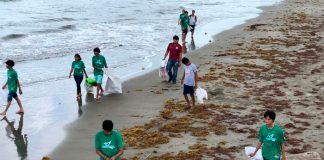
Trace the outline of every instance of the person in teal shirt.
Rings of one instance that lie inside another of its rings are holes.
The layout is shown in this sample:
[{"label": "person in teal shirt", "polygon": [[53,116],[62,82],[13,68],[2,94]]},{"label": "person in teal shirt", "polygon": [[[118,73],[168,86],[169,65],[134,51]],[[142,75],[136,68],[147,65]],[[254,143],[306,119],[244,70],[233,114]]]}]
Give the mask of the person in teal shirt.
[{"label": "person in teal shirt", "polygon": [[102,87],[103,72],[104,74],[103,68],[108,68],[107,65],[106,60],[104,56],[100,55],[100,49],[98,48],[94,48],[94,56],[92,58],[92,65],[94,69],[94,76],[96,80],[97,86],[96,102],[100,102],[100,96],[102,96],[104,91]]},{"label": "person in teal shirt", "polygon": [[74,59],[76,60],[72,62],[71,70],[70,71],[69,77],[70,79],[73,72],[74,77],[77,87],[77,99],[78,101],[81,100],[81,95],[82,97],[81,90],[81,84],[83,80],[83,78],[84,74],[87,79],[88,77],[85,68],[85,66],[82,60],[80,55],[79,54],[75,54]]},{"label": "person in teal shirt", "polygon": [[286,160],[285,150],[285,146],[284,141],[285,143],[284,133],[283,131],[278,124],[275,124],[274,121],[276,116],[275,112],[271,111],[266,111],[264,114],[264,120],[265,124],[261,126],[259,133],[259,141],[256,148],[255,152],[249,156],[254,157],[262,145],[262,155],[264,160]]},{"label": "person in teal shirt", "polygon": [[103,121],[102,126],[103,131],[99,131],[95,136],[95,141],[94,139],[96,154],[100,157],[99,160],[121,160],[121,158],[120,158],[124,151],[124,144],[122,136],[120,132],[116,130],[113,130],[113,122],[110,120],[107,120]]},{"label": "person in teal shirt", "polygon": [[180,15],[180,21],[182,32],[182,40],[183,46],[185,45],[187,33],[188,33],[189,23],[190,17],[189,19],[188,10],[187,12],[186,10],[184,15]]},{"label": "person in teal shirt", "polygon": [[19,89],[19,93],[20,95],[22,94],[22,90],[18,79],[18,75],[16,71],[12,68],[15,64],[16,63],[12,60],[9,60],[5,62],[8,70],[7,73],[7,81],[2,88],[3,89],[5,89],[8,84],[8,92],[9,90],[7,101],[8,102],[5,109],[0,115],[5,116],[11,104],[13,98],[16,100],[18,105],[20,109],[15,113],[19,114],[23,114],[24,112],[21,102],[17,94],[17,88]]}]

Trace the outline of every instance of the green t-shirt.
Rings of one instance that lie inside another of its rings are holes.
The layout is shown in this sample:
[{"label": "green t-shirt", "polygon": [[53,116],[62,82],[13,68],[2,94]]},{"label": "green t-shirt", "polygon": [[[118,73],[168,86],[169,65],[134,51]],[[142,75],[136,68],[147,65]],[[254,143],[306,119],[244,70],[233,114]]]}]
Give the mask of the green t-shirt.
[{"label": "green t-shirt", "polygon": [[83,62],[84,61],[79,60],[81,61],[74,61],[72,62],[72,66],[71,66],[74,70],[74,75],[77,76],[83,76],[84,72],[85,66]]},{"label": "green t-shirt", "polygon": [[262,154],[263,158],[270,160],[280,160],[281,156],[281,145],[285,140],[283,131],[278,124],[275,124],[273,128],[271,129],[269,129],[266,125],[262,125],[259,132],[259,140],[262,144],[263,142],[262,150]]},{"label": "green t-shirt", "polygon": [[7,74],[8,80],[7,78],[8,84],[8,88],[9,92],[17,92],[17,83],[18,77],[17,72],[13,69],[10,70],[10,68],[7,72]]},{"label": "green t-shirt", "polygon": [[[120,132],[118,131],[113,130],[110,135],[105,134],[104,131],[100,131],[96,134],[95,139],[95,148],[96,150],[100,150],[103,154],[110,158],[117,154],[118,153],[120,149],[124,147],[123,139]],[[104,160],[101,156],[100,159],[100,160]],[[120,157],[116,159],[119,160],[120,160]]]},{"label": "green t-shirt", "polygon": [[189,16],[185,14],[184,15],[180,15],[180,17],[181,25],[182,29],[188,29],[189,21]]},{"label": "green t-shirt", "polygon": [[98,68],[102,68],[100,69],[107,67],[106,61],[104,56],[100,55],[98,56],[93,56],[92,61],[92,65],[97,68],[94,68],[94,75],[103,75],[103,70],[96,69]]}]

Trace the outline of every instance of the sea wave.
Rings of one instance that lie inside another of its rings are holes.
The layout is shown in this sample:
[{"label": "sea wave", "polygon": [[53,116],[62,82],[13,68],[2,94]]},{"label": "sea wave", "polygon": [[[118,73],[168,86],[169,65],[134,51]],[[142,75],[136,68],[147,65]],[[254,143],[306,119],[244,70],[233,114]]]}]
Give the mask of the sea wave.
[{"label": "sea wave", "polygon": [[7,35],[1,38],[4,40],[10,40],[22,38],[27,37],[27,35],[25,34],[11,34]]}]

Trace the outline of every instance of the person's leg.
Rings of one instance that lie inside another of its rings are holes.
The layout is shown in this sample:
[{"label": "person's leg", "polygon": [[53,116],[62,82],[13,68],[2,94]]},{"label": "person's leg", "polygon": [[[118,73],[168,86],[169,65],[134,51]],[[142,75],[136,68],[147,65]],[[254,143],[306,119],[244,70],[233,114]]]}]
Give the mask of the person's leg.
[{"label": "person's leg", "polygon": [[190,94],[192,101],[192,106],[195,107],[195,98],[194,94]]},{"label": "person's leg", "polygon": [[175,61],[174,60],[173,71],[173,79],[172,77],[173,84],[176,84],[177,75],[179,62]]},{"label": "person's leg", "polygon": [[74,77],[76,83],[77,89],[77,97],[78,99],[81,94],[81,83],[83,79],[83,76],[74,76]]},{"label": "person's leg", "polygon": [[173,65],[171,60],[169,60],[167,64],[166,69],[168,73],[169,78],[169,82],[173,81],[172,80],[173,75],[172,74],[172,65]]},{"label": "person's leg", "polygon": [[186,101],[187,105],[186,109],[189,109],[191,107],[189,99],[187,94],[184,94],[184,97]]},{"label": "person's leg", "polygon": [[19,107],[19,110],[15,113],[19,114],[23,114],[24,112],[21,102],[18,96],[14,97],[17,102],[17,103]]},{"label": "person's leg", "polygon": [[11,105],[11,104],[13,97],[13,93],[11,92],[8,93],[7,104],[5,110],[1,113],[0,114],[0,115],[5,116],[6,116],[6,114]]}]

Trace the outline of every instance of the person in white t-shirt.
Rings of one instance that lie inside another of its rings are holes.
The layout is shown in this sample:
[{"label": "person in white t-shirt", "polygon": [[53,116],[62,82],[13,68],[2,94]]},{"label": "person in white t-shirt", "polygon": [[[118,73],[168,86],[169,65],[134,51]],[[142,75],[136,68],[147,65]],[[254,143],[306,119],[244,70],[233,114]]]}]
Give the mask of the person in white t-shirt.
[{"label": "person in white t-shirt", "polygon": [[189,17],[189,24],[190,30],[192,34],[191,35],[192,40],[193,38],[195,27],[197,23],[197,16],[195,14],[195,10],[192,10],[192,13]]},{"label": "person in white t-shirt", "polygon": [[197,87],[198,76],[197,69],[196,65],[191,63],[188,58],[184,57],[183,59],[182,57],[182,62],[184,65],[184,73],[181,80],[181,84],[183,84],[183,94],[188,106],[187,109],[190,109],[191,106],[190,103],[188,96],[188,94],[190,94],[192,101],[192,107],[195,107],[195,99],[194,94],[195,90]]}]

